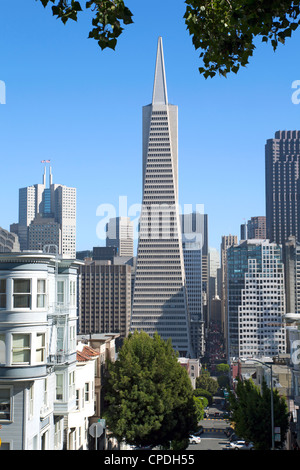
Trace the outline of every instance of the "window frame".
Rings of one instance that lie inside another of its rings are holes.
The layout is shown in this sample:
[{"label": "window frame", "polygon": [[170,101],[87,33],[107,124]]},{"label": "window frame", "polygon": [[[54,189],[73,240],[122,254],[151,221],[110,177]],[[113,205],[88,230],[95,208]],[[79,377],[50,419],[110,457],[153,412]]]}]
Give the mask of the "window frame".
[{"label": "window frame", "polygon": [[[13,309],[28,309],[28,310],[32,308],[32,279],[30,278],[14,278],[13,281]],[[15,292],[15,287],[19,281],[28,281],[29,285],[29,292],[23,291],[25,292]],[[23,297],[23,298],[27,298],[28,301],[26,306],[22,305],[17,306],[16,307],[15,302],[18,298],[19,300]]]},{"label": "window frame", "polygon": [[[7,307],[7,279],[5,278],[1,278],[0,281],[0,309],[6,309]],[[3,291],[2,290],[2,285],[5,285],[5,287]],[[3,298],[4,299],[3,306],[2,304]]]}]

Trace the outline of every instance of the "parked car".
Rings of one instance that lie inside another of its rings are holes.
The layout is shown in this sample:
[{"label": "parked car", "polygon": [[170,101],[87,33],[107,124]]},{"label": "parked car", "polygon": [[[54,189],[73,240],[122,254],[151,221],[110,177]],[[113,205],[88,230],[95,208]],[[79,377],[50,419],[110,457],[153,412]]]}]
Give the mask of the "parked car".
[{"label": "parked car", "polygon": [[250,441],[250,443],[243,440],[238,440],[240,441],[234,441],[230,443],[230,445],[233,449],[238,450],[251,450],[253,449],[253,445]]},{"label": "parked car", "polygon": [[191,444],[196,444],[201,443],[201,438],[198,436],[192,435],[191,437],[190,435],[189,442]]}]

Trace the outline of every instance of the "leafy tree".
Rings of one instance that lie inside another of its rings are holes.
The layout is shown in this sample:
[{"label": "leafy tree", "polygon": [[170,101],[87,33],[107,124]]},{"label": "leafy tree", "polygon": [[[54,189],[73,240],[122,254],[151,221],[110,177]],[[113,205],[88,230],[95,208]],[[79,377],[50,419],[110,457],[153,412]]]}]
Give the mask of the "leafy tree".
[{"label": "leafy tree", "polygon": [[300,2],[286,0],[186,0],[187,8],[184,17],[195,49],[202,49],[200,56],[203,60],[204,66],[198,69],[206,77],[212,77],[218,73],[224,76],[230,72],[238,73],[240,66],[246,66],[255,49],[254,42],[257,36],[266,42],[270,41],[275,52],[279,43],[284,43],[286,38],[290,37],[300,24]]},{"label": "leafy tree", "polygon": [[[206,406],[204,400],[207,402],[207,398],[206,400],[204,397],[200,397],[194,395],[194,399],[196,410],[197,422],[201,421],[204,417],[204,407]],[[201,399],[203,398],[203,400]]]},{"label": "leafy tree", "polygon": [[224,375],[220,375],[222,376],[217,377],[217,380],[219,388],[226,388],[228,387],[230,383],[229,381],[229,377]]},{"label": "leafy tree", "polygon": [[188,436],[197,429],[197,412],[194,400],[191,382],[185,369],[179,364],[177,355],[173,349],[170,341],[164,342],[157,333],[152,338],[145,333],[136,331],[125,340],[119,352],[117,361],[108,363],[108,377],[106,391],[107,410],[105,416],[109,429],[119,441],[124,439],[127,443],[139,446],[161,445],[167,448],[172,440],[172,447],[188,446]]},{"label": "leafy tree", "polygon": [[[279,43],[284,43],[299,26],[300,18],[300,3],[289,0],[184,0],[187,5],[184,20],[196,50],[202,49],[200,56],[203,61],[203,67],[198,68],[205,78],[214,76],[218,73],[225,76],[230,72],[238,73],[240,66],[246,66],[255,49],[255,37],[261,37],[264,42],[270,41],[275,52]],[[78,12],[82,12],[83,8],[93,10],[92,29],[89,33],[89,37],[98,41],[99,46],[103,49],[107,47],[115,49],[118,39],[124,28],[121,26],[133,23],[133,14],[125,4],[123,0],[93,0],[85,1],[85,7],[83,0],[35,0],[41,2],[45,7],[52,2],[52,14],[65,23],[70,19],[77,21]]]},{"label": "leafy tree", "polygon": [[207,371],[206,373],[202,373],[199,377],[196,378],[196,388],[201,388],[205,390],[206,390],[213,395],[217,393],[218,387],[219,389],[218,383],[214,378],[210,377],[210,375]]},{"label": "leafy tree", "polygon": [[[194,391],[194,396],[199,397],[205,398],[206,401],[207,399],[207,404],[210,405],[212,404],[213,400],[213,395],[209,392],[206,390],[198,388],[197,387]],[[207,406],[206,404],[205,406]]]},{"label": "leafy tree", "polygon": [[[124,29],[120,24],[128,25],[133,23],[132,14],[128,7],[126,7],[123,0],[90,0],[85,2],[85,10],[92,9],[94,13],[92,21],[93,28],[89,33],[88,37],[96,40],[102,49],[108,48],[115,49],[117,43],[117,39]],[[65,24],[69,19],[77,21],[78,17],[78,13],[83,11],[82,6],[84,2],[82,1],[70,0],[39,0],[45,8],[50,2],[53,4],[52,9],[53,16],[55,16]]]},{"label": "leafy tree", "polygon": [[222,363],[224,364],[217,364],[216,367],[216,371],[217,373],[228,374],[230,369],[229,364]]},{"label": "leafy tree", "polygon": [[[230,392],[229,395],[230,409],[232,413],[231,419],[235,424],[235,431],[237,435],[246,440],[253,442],[254,446],[256,450],[270,450],[272,443],[271,416],[271,391],[263,380],[261,392],[251,379],[243,381],[238,380],[236,389],[236,393]],[[288,411],[285,399],[279,396],[278,391],[274,389],[273,393],[274,413],[274,427],[279,426],[281,430],[281,443],[284,442],[285,437],[288,427]]]}]

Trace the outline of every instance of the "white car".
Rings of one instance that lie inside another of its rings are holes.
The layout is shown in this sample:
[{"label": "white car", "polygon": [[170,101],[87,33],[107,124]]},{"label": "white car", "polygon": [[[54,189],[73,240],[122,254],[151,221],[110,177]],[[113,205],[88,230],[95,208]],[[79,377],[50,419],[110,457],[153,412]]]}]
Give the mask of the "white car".
[{"label": "white car", "polygon": [[240,441],[234,441],[230,443],[230,447],[237,450],[251,450],[253,447],[253,445],[250,441],[250,443],[243,440],[238,440]]},{"label": "white car", "polygon": [[201,438],[198,436],[196,436],[192,435],[191,437],[190,435],[189,442],[191,444],[196,444],[201,443]]}]

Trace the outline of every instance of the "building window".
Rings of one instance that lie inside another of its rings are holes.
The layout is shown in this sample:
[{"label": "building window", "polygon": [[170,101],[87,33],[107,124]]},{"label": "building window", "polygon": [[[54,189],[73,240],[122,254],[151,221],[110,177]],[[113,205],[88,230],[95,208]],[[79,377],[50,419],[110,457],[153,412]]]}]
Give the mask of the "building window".
[{"label": "building window", "polygon": [[11,403],[12,398],[11,395],[11,388],[0,388],[0,421],[11,421],[12,408]]},{"label": "building window", "polygon": [[40,363],[45,361],[45,334],[43,333],[38,333],[36,336],[36,362]]},{"label": "building window", "polygon": [[57,303],[60,304],[64,304],[64,281],[57,281]]},{"label": "building window", "polygon": [[34,410],[34,384],[32,384],[29,389],[29,419],[31,419],[33,418]]},{"label": "building window", "polygon": [[45,308],[46,306],[46,280],[40,279],[38,279],[37,282],[37,308]]},{"label": "building window", "polygon": [[90,385],[89,383],[85,383],[85,402],[89,402]]},{"label": "building window", "polygon": [[76,282],[74,281],[70,281],[70,305],[71,307],[75,307],[76,305]]},{"label": "building window", "polygon": [[56,400],[63,400],[63,374],[56,374]]},{"label": "building window", "polygon": [[13,297],[14,299],[14,308],[31,308],[31,286],[30,279],[14,279]]},{"label": "building window", "polygon": [[6,281],[5,279],[1,279],[0,282],[0,308],[6,308]]},{"label": "building window", "polygon": [[4,334],[0,334],[0,364],[5,364],[6,362],[6,351],[5,336]]},{"label": "building window", "polygon": [[70,399],[74,397],[75,395],[75,373],[74,371],[70,373],[69,374],[69,397]]},{"label": "building window", "polygon": [[30,335],[28,334],[13,334],[12,337],[12,363],[27,363],[27,365],[30,361]]}]

